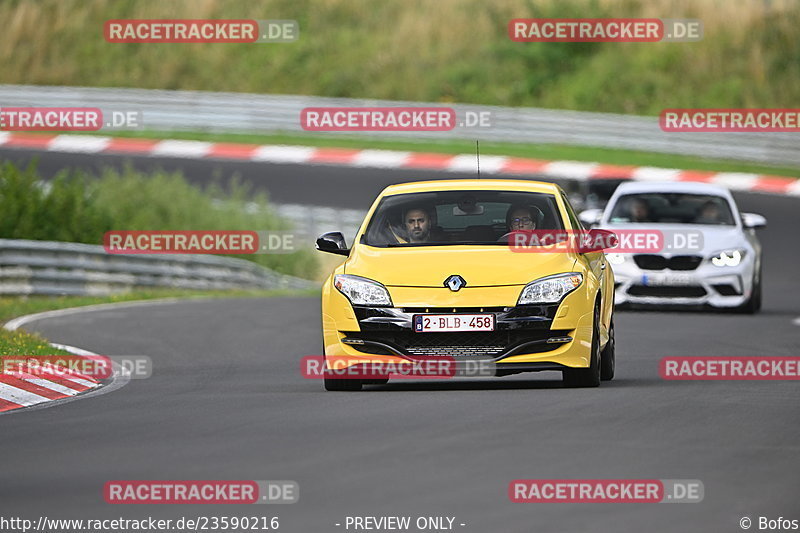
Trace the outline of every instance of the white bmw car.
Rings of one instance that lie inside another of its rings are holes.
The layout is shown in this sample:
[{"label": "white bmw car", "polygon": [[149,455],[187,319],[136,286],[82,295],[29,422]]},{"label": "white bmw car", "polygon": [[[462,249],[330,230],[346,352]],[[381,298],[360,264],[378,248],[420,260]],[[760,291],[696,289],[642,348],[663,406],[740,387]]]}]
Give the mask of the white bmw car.
[{"label": "white bmw car", "polygon": [[727,189],[703,183],[683,183],[627,182],[617,188],[604,210],[593,209],[582,212],[579,218],[586,225],[630,235],[642,230],[659,233],[663,238],[661,249],[656,252],[641,249],[620,253],[607,252],[606,256],[614,271],[616,304],[673,305],[710,306],[716,308],[732,308],[742,312],[755,313],[760,310],[762,297],[761,248],[754,229],[766,226],[766,219],[758,214],[740,213],[731,194]]}]

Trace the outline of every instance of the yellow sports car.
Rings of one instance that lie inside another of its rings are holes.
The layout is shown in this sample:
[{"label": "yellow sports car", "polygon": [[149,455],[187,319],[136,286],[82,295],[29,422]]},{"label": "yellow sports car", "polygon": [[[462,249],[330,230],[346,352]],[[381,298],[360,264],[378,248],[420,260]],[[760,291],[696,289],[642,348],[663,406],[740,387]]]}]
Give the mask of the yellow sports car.
[{"label": "yellow sports car", "polygon": [[332,371],[332,359],[346,366],[382,364],[413,364],[421,358],[440,358],[458,362],[490,361],[496,376],[543,370],[561,371],[566,386],[593,387],[614,377],[615,359],[613,307],[614,278],[601,247],[561,247],[542,241],[528,247],[516,247],[515,235],[545,231],[579,232],[582,236],[611,235],[605,230],[584,231],[563,190],[555,184],[520,180],[467,179],[414,182],[389,186],[376,199],[356,235],[354,245],[349,249],[341,232],[327,233],[317,239],[317,250],[348,256],[326,281],[322,291],[322,319],[326,390],[360,390],[364,384],[386,384],[389,375],[363,379]]}]

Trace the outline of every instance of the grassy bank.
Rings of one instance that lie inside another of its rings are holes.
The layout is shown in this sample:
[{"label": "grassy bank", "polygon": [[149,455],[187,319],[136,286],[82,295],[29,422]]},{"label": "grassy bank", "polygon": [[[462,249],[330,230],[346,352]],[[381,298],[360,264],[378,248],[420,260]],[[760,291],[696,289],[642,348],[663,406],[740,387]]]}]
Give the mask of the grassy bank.
[{"label": "grassy bank", "polygon": [[[5,24],[0,36],[0,83],[13,83],[178,89],[396,99],[541,107],[657,115],[664,107],[795,107],[800,98],[800,4],[794,0],[532,0],[382,0],[173,0],[17,0],[0,3],[0,18]],[[636,17],[699,18],[704,24],[704,40],[693,43],[515,43],[508,38],[507,25],[510,19],[532,17]],[[216,18],[295,19],[300,23],[299,41],[286,44],[110,44],[103,39],[103,23],[109,19]]]},{"label": "grassy bank", "polygon": [[[44,240],[101,244],[105,232],[113,230],[289,230],[291,225],[274,214],[264,193],[255,194],[247,187],[233,180],[223,188],[216,184],[203,189],[190,185],[181,174],[163,172],[143,173],[127,168],[121,171],[106,169],[98,178],[89,178],[83,171],[63,171],[43,187],[34,166],[22,169],[9,162],[0,165],[0,238]],[[317,275],[318,263],[314,250],[304,249],[290,254],[258,254],[233,256],[252,261],[281,273],[312,279]]]}]

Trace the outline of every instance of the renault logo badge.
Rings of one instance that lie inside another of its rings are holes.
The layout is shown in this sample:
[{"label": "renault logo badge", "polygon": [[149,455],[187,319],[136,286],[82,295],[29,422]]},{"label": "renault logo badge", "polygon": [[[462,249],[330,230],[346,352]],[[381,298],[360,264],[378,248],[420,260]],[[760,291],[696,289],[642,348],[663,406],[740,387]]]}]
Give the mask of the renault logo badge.
[{"label": "renault logo badge", "polygon": [[451,291],[456,292],[467,285],[467,282],[459,275],[451,275],[444,281],[444,286],[450,289]]}]

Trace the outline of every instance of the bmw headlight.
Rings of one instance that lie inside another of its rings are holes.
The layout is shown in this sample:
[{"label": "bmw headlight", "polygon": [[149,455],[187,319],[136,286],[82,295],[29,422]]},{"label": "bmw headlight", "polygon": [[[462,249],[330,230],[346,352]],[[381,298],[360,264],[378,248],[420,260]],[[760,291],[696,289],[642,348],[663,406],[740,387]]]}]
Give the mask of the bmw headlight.
[{"label": "bmw headlight", "polygon": [[734,267],[740,264],[746,253],[745,249],[732,249],[719,252],[711,257],[711,263],[716,266],[721,267]]},{"label": "bmw headlight", "polygon": [[344,294],[353,305],[380,306],[392,306],[392,301],[386,288],[378,282],[362,277],[350,275],[336,275],[334,278],[334,286],[343,294]]},{"label": "bmw headlight", "polygon": [[624,254],[616,253],[607,253],[606,258],[608,262],[614,265],[618,265],[625,262],[626,258]]},{"label": "bmw headlight", "polygon": [[534,281],[525,286],[521,293],[518,301],[518,305],[527,304],[537,304],[556,303],[560,302],[563,297],[577,288],[582,282],[582,274],[574,272],[545,277]]}]

